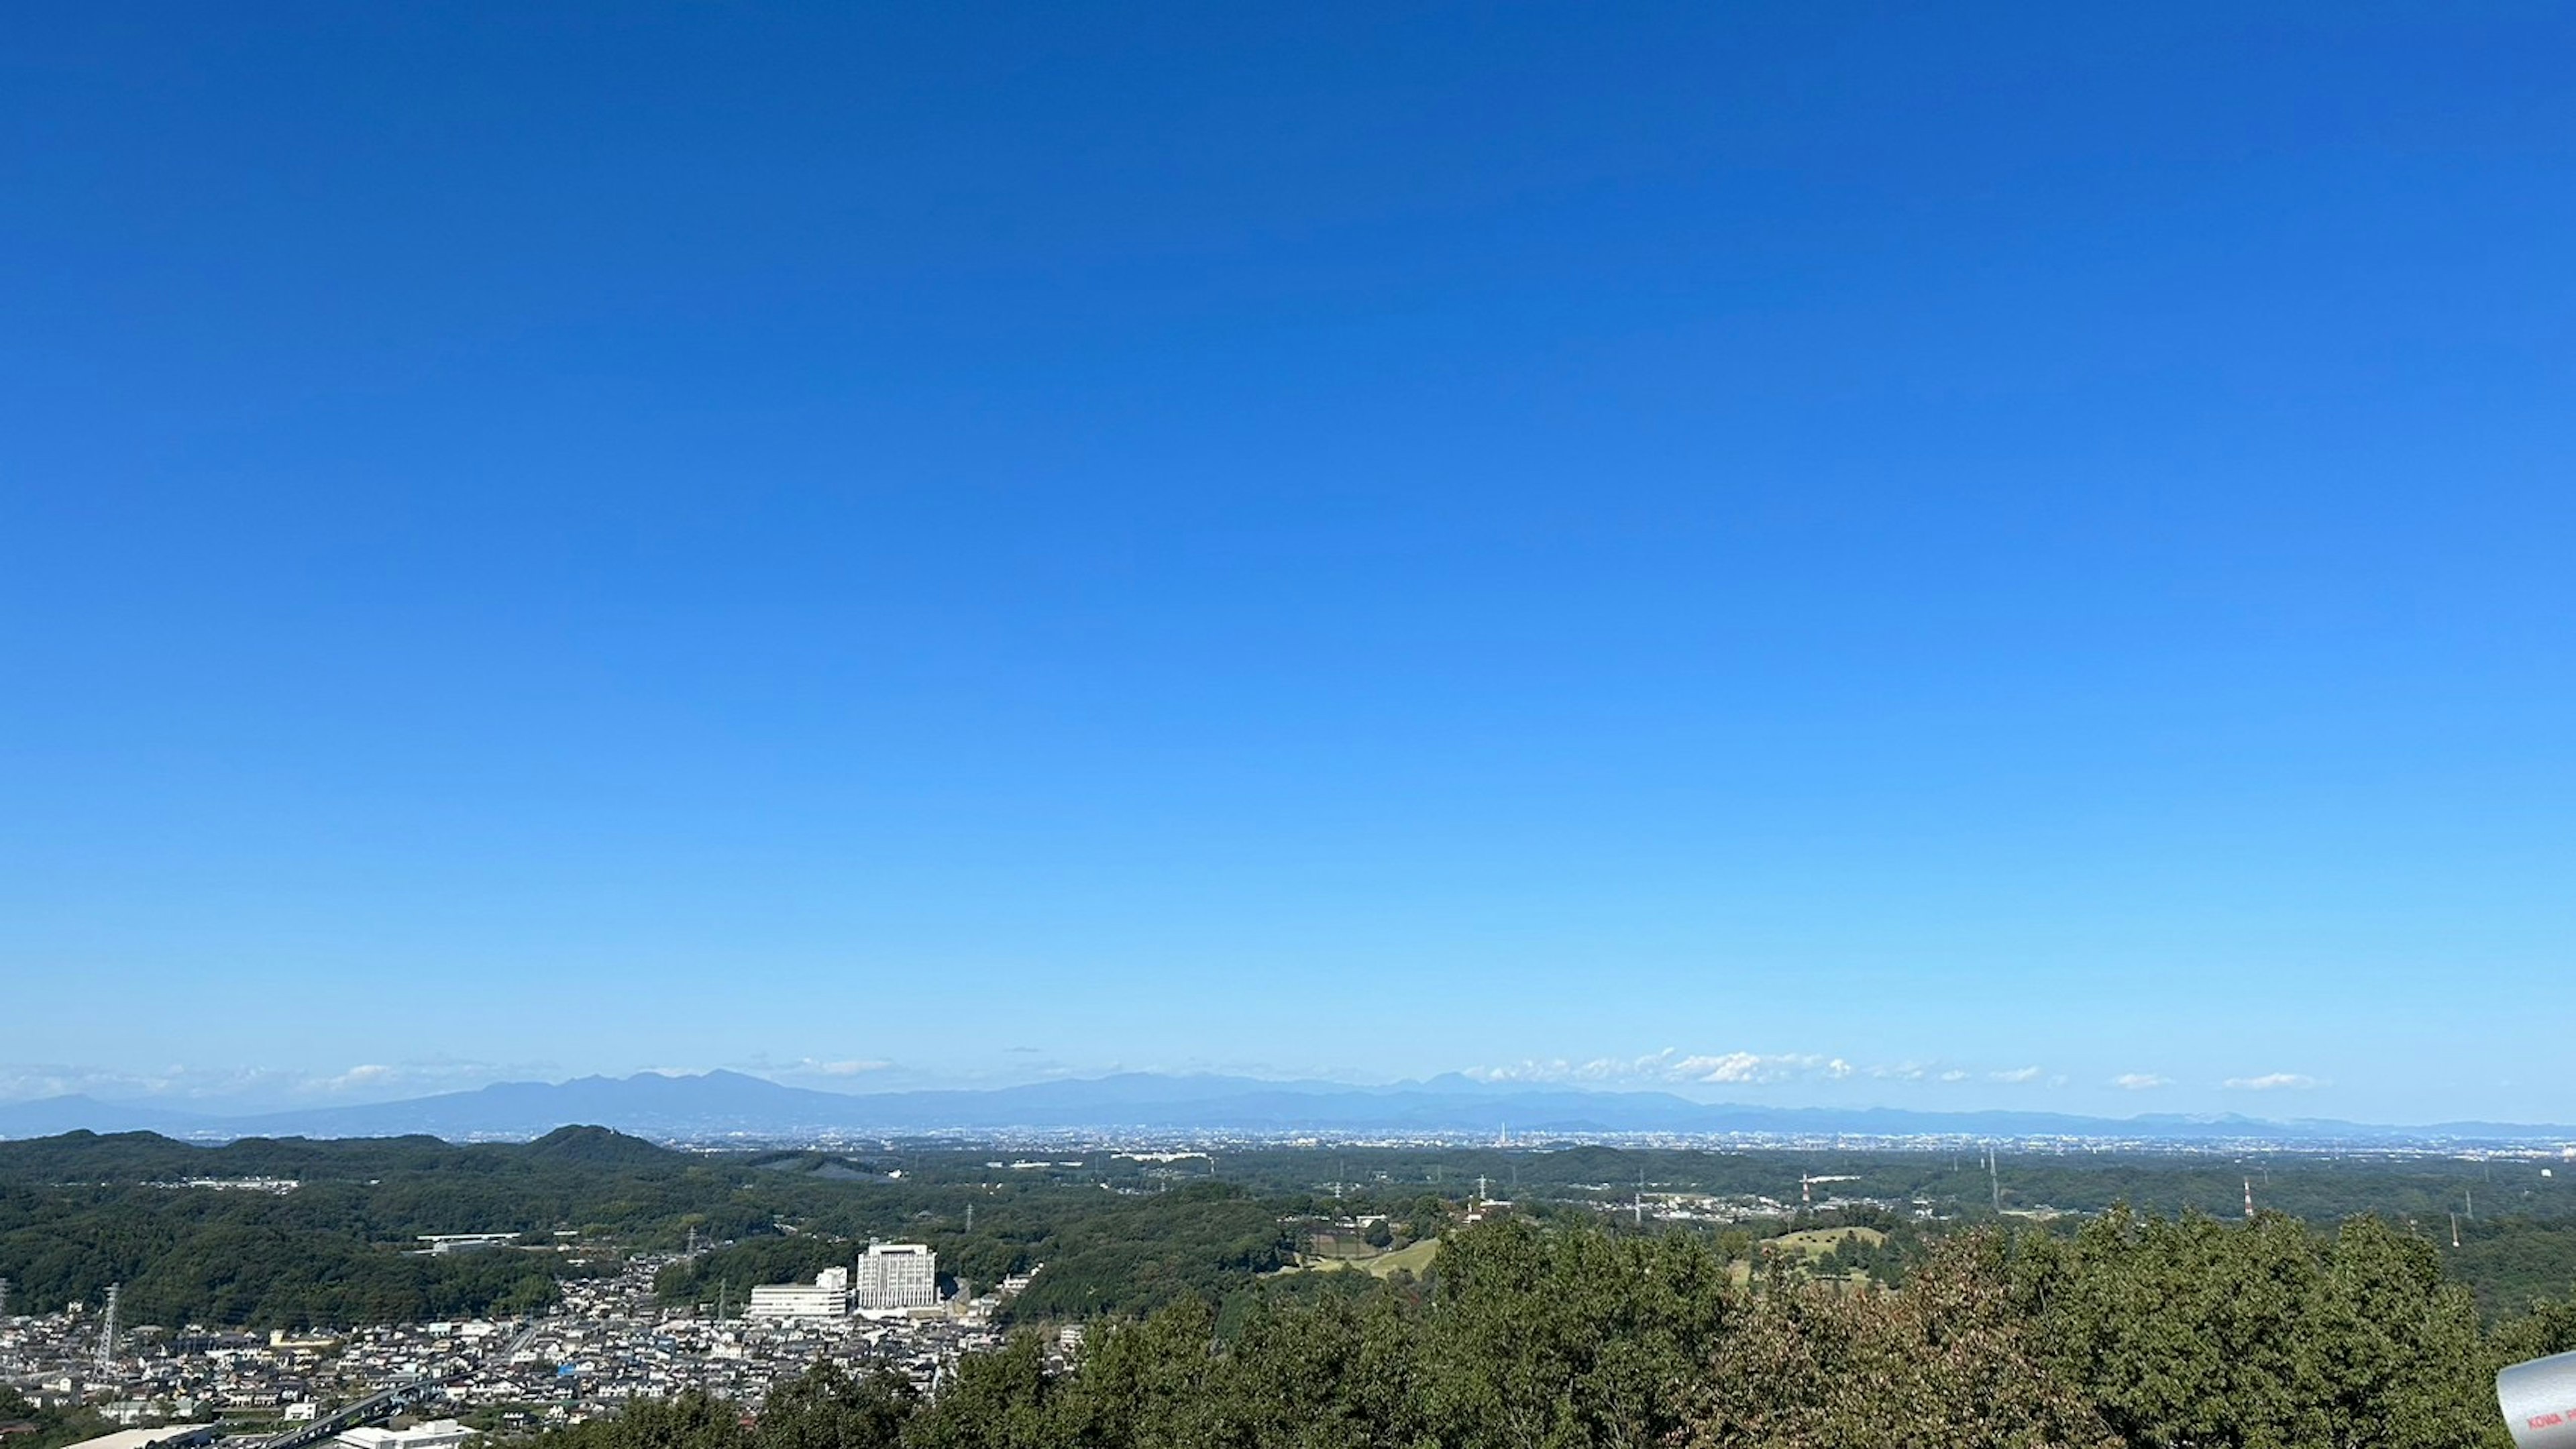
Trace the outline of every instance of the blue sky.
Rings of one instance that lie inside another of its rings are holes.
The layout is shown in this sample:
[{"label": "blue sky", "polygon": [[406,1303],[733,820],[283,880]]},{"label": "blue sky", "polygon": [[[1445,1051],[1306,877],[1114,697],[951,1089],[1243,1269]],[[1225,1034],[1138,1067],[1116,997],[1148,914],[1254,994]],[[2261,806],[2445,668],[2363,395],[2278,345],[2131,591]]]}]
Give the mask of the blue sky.
[{"label": "blue sky", "polygon": [[1142,1067],[1390,1080],[1459,1069],[1757,1100],[2576,1121],[2555,1011],[2576,974],[2576,686],[2570,16],[2554,5],[1839,6],[725,7],[546,6],[33,7],[0,26],[0,1091],[315,1098],[604,1070],[732,1065],[848,1088]]}]

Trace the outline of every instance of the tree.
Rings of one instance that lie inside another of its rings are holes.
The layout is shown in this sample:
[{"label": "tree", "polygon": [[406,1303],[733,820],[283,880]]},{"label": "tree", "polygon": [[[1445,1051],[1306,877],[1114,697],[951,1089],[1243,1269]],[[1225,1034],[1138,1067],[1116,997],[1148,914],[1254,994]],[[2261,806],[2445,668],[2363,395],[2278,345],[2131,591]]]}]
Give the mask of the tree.
[{"label": "tree", "polygon": [[1689,1443],[1695,1446],[1757,1445],[1791,1449],[2109,1449],[2118,1443],[2080,1391],[2052,1372],[2028,1338],[2002,1269],[2003,1239],[1980,1233],[1952,1244],[1916,1275],[1903,1293],[1861,1292],[1797,1277],[1777,1258],[1748,1312],[1725,1338],[1702,1385]]},{"label": "tree", "polygon": [[904,1426],[918,1409],[919,1398],[907,1378],[883,1370],[855,1379],[827,1360],[773,1391],[764,1405],[752,1434],[750,1449],[896,1449]]},{"label": "tree", "polygon": [[1420,1352],[1422,1412],[1446,1445],[1477,1449],[1567,1444],[1619,1449],[1664,1443],[1684,1427],[1690,1386],[1700,1378],[1736,1305],[1724,1263],[1701,1242],[1676,1235],[1615,1239],[1597,1230],[1546,1232],[1516,1219],[1454,1234],[1443,1245]]},{"label": "tree", "polygon": [[733,1403],[693,1390],[669,1399],[630,1401],[617,1416],[544,1433],[533,1442],[532,1449],[750,1449],[750,1437],[743,1426],[741,1413]]},{"label": "tree", "polygon": [[1040,1342],[1033,1333],[1018,1334],[1001,1350],[962,1358],[930,1404],[907,1424],[901,1440],[906,1449],[1060,1449],[1049,1420],[1053,1386],[1046,1372]]},{"label": "tree", "polygon": [[2437,1449],[2494,1443],[2502,1430],[2484,1396],[2491,1366],[2466,1291],[2445,1283],[2433,1248],[2374,1219],[2355,1219],[2324,1240],[2295,1219],[2270,1213],[2241,1228],[2193,1215],[2169,1221],[2115,1209],[2088,1223],[2070,1244],[2032,1239],[2017,1271],[2025,1305],[2058,1373],[2082,1387],[2114,1432],[2139,1449],[2204,1449],[2211,1445],[2338,1449],[2409,1446]]},{"label": "tree", "polygon": [[2377,1218],[2357,1218],[2343,1224],[2324,1251],[2324,1270],[2310,1290],[2294,1345],[2303,1440],[2335,1449],[2397,1449],[2402,1446],[2466,1446],[2494,1439],[2498,1421],[2483,1363],[2475,1308],[2466,1289],[2445,1283],[2439,1257],[2430,1243],[2398,1234]]}]

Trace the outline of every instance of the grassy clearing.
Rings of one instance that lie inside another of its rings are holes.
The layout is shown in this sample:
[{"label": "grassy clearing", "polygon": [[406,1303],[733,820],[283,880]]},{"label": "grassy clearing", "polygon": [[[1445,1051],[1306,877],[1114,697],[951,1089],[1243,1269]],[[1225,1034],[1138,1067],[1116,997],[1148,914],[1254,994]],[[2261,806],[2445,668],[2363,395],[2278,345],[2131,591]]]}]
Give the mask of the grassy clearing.
[{"label": "grassy clearing", "polygon": [[1282,1271],[1364,1271],[1382,1279],[1401,1268],[1419,1276],[1427,1270],[1439,1250],[1438,1239],[1426,1239],[1391,1251],[1355,1255],[1343,1252],[1302,1255],[1297,1267]]},{"label": "grassy clearing", "polygon": [[1762,1240],[1762,1248],[1775,1251],[1794,1251],[1810,1258],[1819,1257],[1836,1247],[1846,1236],[1854,1237],[1874,1247],[1884,1244],[1885,1234],[1877,1229],[1862,1227],[1801,1230]]},{"label": "grassy clearing", "polygon": [[[1875,1247],[1885,1243],[1885,1234],[1880,1230],[1863,1227],[1801,1230],[1761,1240],[1757,1248],[1760,1255],[1794,1255],[1797,1262],[1811,1267],[1833,1250],[1848,1236]],[[1754,1262],[1739,1258],[1730,1261],[1728,1268],[1732,1281],[1739,1287],[1748,1285],[1754,1278]],[[1866,1271],[1853,1269],[1841,1277],[1856,1291],[1864,1291],[1869,1281]]]},{"label": "grassy clearing", "polygon": [[[1846,1274],[1831,1278],[1814,1280],[1841,1284],[1849,1293],[1860,1294],[1871,1291],[1872,1282],[1867,1273],[1861,1270],[1852,1270]],[[1733,1259],[1727,1264],[1730,1282],[1739,1289],[1749,1287],[1753,1280],[1753,1266],[1746,1259]]]},{"label": "grassy clearing", "polygon": [[1305,1257],[1311,1260],[1331,1259],[1358,1260],[1376,1257],[1381,1250],[1368,1244],[1357,1234],[1337,1234],[1319,1232],[1308,1235]]}]

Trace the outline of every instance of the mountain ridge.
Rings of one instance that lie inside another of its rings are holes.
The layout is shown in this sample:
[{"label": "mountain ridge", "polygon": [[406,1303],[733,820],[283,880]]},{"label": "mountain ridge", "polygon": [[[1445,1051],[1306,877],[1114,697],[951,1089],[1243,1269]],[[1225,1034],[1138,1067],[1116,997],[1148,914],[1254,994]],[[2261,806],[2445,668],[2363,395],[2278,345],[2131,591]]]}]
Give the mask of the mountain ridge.
[{"label": "mountain ridge", "polygon": [[422,1134],[454,1140],[535,1140],[575,1122],[665,1141],[787,1141],[837,1134],[1102,1131],[1347,1135],[1500,1133],[1543,1136],[1628,1134],[2045,1137],[2135,1141],[2576,1141],[2576,1127],[2467,1121],[2402,1128],[2322,1119],[2263,1120],[2235,1114],[2147,1114],[2126,1119],[2012,1110],[1942,1112],[1900,1108],[1775,1107],[1701,1103],[1667,1092],[1477,1083],[1461,1077],[1367,1087],[1222,1076],[1127,1073],[999,1087],[847,1093],[792,1086],[731,1070],[698,1074],[593,1075],[560,1082],[511,1082],[390,1102],[220,1115],[68,1095],[0,1105],[0,1138],[47,1136],[73,1131],[152,1131],[187,1139],[383,1137]]}]

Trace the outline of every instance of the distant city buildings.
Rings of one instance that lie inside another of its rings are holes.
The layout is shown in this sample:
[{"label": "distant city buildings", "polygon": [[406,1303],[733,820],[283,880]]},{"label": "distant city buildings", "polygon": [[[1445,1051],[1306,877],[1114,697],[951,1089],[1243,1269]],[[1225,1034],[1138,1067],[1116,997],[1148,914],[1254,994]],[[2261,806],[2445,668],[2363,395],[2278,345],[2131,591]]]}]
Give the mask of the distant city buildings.
[{"label": "distant city buildings", "polygon": [[297,1179],[257,1177],[225,1178],[196,1177],[178,1180],[147,1182],[144,1186],[163,1190],[206,1189],[220,1191],[246,1191],[282,1196],[298,1190],[301,1184]]}]

